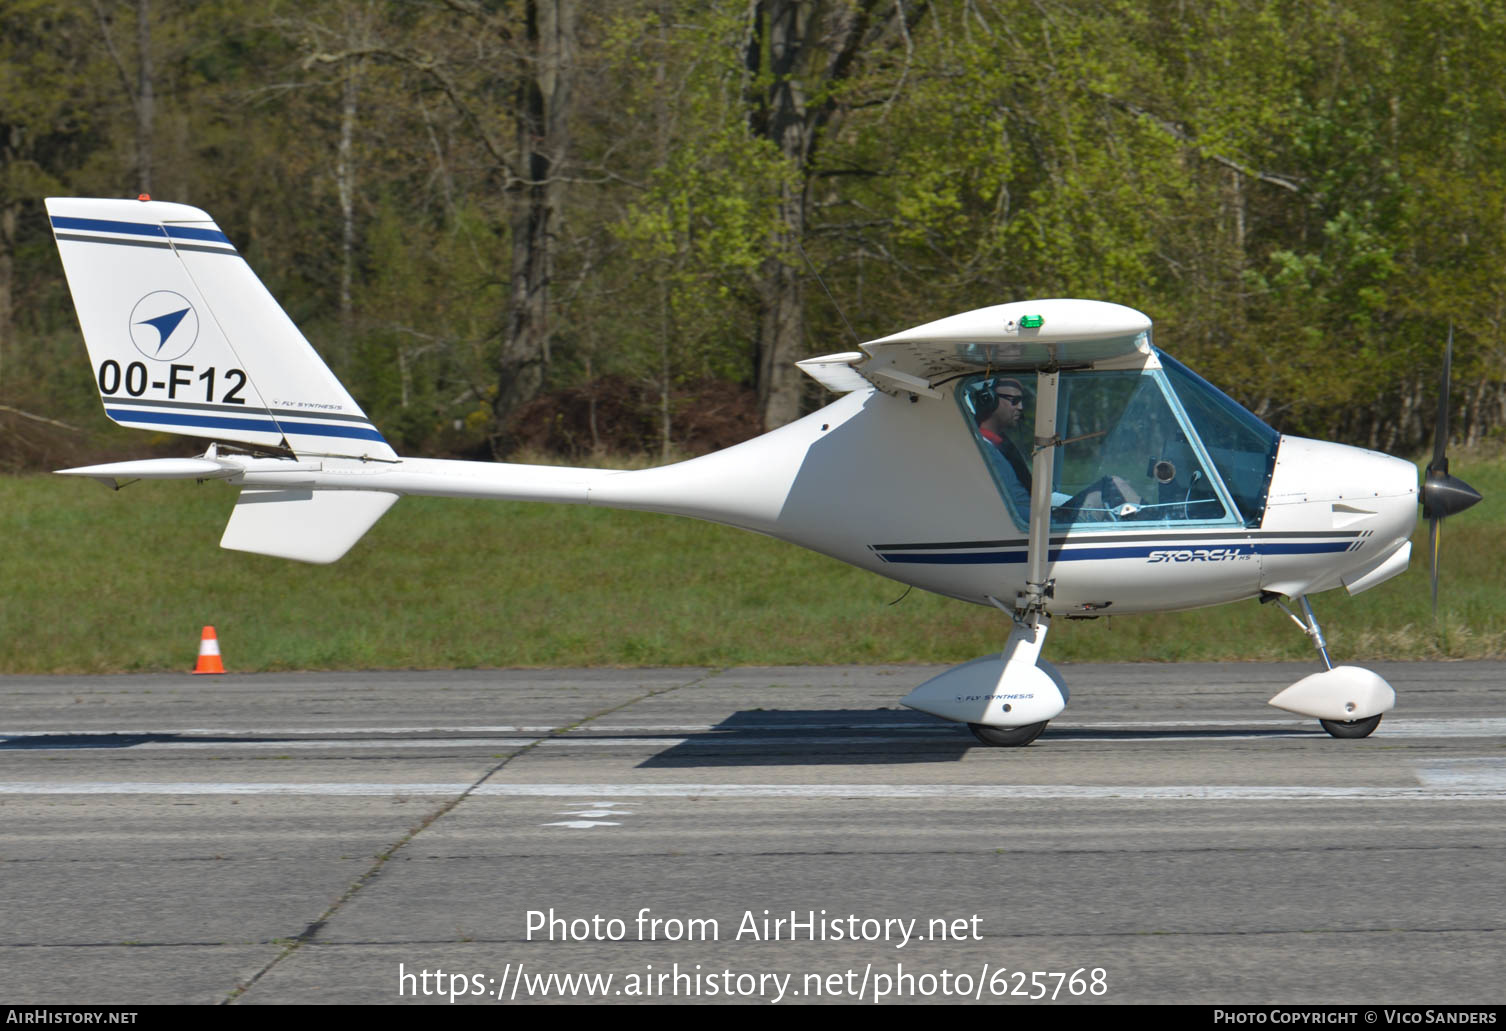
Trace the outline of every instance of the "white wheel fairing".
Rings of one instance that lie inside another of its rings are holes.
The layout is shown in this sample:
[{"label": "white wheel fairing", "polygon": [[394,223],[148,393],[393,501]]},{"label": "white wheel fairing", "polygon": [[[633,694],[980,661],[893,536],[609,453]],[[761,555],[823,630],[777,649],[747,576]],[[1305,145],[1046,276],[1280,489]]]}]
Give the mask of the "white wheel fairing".
[{"label": "white wheel fairing", "polygon": [[1371,670],[1346,665],[1315,673],[1298,681],[1270,699],[1269,704],[1283,710],[1328,721],[1349,722],[1364,720],[1390,710],[1395,707],[1395,692],[1385,680]]},{"label": "white wheel fairing", "polygon": [[1047,663],[1015,664],[1007,671],[999,655],[980,658],[953,668],[921,684],[902,700],[903,705],[949,720],[992,727],[1010,728],[1044,722],[1058,715],[1065,707],[1068,695],[1060,675]]}]

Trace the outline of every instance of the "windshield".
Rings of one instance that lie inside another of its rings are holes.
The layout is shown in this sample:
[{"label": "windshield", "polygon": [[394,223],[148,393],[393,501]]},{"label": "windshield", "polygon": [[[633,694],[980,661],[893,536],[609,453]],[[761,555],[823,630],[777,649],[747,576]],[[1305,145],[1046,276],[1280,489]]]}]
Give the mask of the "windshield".
[{"label": "windshield", "polygon": [[1167,379],[1240,512],[1247,527],[1258,527],[1261,522],[1280,436],[1278,432],[1181,363],[1163,352],[1158,353]]}]

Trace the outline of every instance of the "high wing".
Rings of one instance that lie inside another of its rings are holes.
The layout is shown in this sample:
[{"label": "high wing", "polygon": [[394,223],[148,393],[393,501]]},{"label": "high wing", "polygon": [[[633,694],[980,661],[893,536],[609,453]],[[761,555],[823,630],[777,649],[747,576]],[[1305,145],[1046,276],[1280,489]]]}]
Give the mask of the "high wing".
[{"label": "high wing", "polygon": [[1150,317],[1127,306],[1098,301],[1060,298],[999,304],[951,316],[862,344],[862,351],[823,356],[797,363],[807,374],[839,393],[871,385],[890,393],[908,393],[936,398],[942,396],[935,388],[945,380],[974,372],[1097,365],[1119,358],[1149,354]]}]

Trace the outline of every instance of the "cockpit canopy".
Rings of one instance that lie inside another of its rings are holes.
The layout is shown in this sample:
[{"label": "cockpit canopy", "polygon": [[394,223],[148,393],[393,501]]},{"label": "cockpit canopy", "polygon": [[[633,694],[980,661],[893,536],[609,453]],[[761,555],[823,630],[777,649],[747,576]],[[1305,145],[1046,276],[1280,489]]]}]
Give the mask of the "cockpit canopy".
[{"label": "cockpit canopy", "polygon": [[[1280,434],[1170,356],[1157,352],[1159,368],[1062,371],[1059,378],[1056,418],[1057,445],[1052,466],[1052,530],[1107,530],[1127,521],[1139,526],[1260,526]],[[1028,530],[1036,383],[1035,373],[974,374],[961,380],[955,393],[984,461],[1018,529]]]}]

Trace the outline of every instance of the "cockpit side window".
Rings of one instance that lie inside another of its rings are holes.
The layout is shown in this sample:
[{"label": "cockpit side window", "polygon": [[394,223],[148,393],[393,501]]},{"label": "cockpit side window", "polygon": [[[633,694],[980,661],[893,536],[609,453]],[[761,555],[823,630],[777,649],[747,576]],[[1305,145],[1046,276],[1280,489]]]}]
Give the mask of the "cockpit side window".
[{"label": "cockpit side window", "polygon": [[1219,489],[1208,475],[1185,426],[1180,422],[1153,370],[1070,373],[1060,377],[1057,419],[1056,491],[1069,497],[1053,505],[1053,525],[1099,530],[1123,522],[1142,524],[1228,523],[1230,514]]},{"label": "cockpit side window", "polygon": [[[1052,530],[1108,530],[1128,521],[1144,527],[1197,524],[1224,525],[1239,521],[1217,479],[1207,469],[1204,456],[1156,370],[1070,371],[1059,376],[1056,431],[1060,443],[1053,448]],[[1028,529],[1034,420],[1034,375],[1014,377],[998,374],[972,377],[962,383],[958,396],[990,471],[1016,525]]]}]

